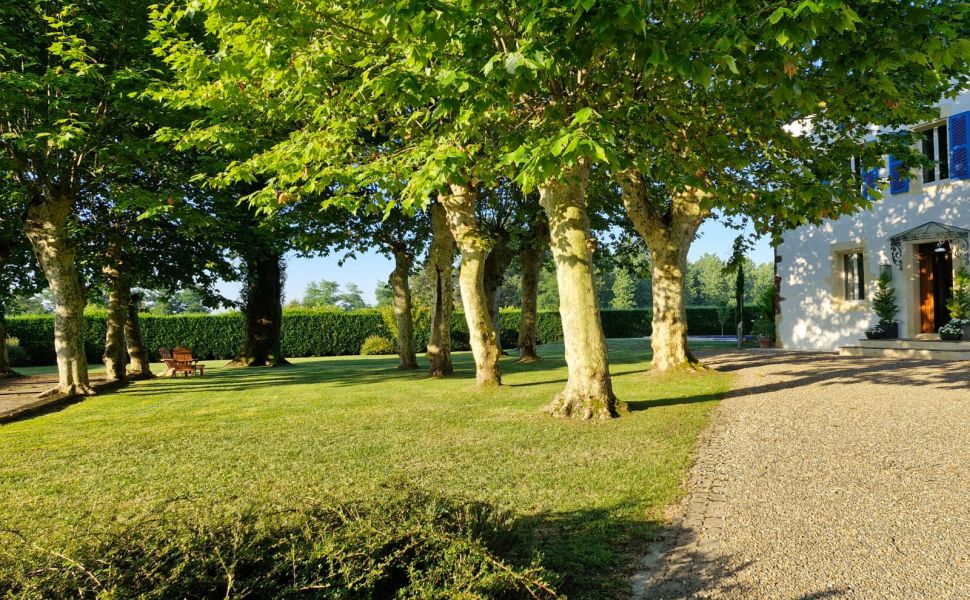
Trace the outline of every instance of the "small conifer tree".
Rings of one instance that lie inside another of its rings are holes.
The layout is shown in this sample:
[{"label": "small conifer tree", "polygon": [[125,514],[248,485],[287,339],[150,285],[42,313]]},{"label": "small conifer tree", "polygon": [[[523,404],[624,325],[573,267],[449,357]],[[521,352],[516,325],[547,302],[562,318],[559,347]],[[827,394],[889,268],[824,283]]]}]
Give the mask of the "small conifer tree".
[{"label": "small conifer tree", "polygon": [[891,274],[888,270],[884,270],[880,275],[877,281],[877,289],[873,297],[872,304],[872,308],[879,320],[879,324],[890,324],[896,321],[895,317],[899,311],[899,308],[896,297],[896,291],[892,284]]}]

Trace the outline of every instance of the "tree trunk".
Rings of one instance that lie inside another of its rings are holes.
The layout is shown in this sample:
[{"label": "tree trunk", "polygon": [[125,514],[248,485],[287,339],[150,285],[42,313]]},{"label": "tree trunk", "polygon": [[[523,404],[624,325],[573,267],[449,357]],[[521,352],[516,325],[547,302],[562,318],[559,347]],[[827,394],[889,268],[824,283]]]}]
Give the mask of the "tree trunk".
[{"label": "tree trunk", "polygon": [[140,294],[132,294],[129,300],[124,330],[128,356],[130,361],[129,378],[134,379],[147,379],[156,377],[151,371],[149,357],[141,330],[139,313],[141,298]]},{"label": "tree trunk", "polygon": [[483,278],[483,285],[486,303],[488,307],[491,320],[495,333],[495,338],[501,354],[506,354],[502,349],[500,311],[500,303],[498,295],[498,291],[504,280],[505,273],[513,256],[508,240],[504,236],[494,240],[485,262]]},{"label": "tree trunk", "polygon": [[7,337],[5,325],[5,318],[3,314],[0,314],[0,378],[17,375],[10,367],[6,343],[7,341]]},{"label": "tree trunk", "polygon": [[54,343],[58,369],[58,385],[44,394],[88,395],[95,393],[90,386],[83,337],[83,313],[86,302],[85,292],[75,265],[76,248],[69,235],[68,224],[73,208],[73,199],[67,195],[33,199],[28,206],[26,217],[26,233],[52,292],[55,308]]},{"label": "tree trunk", "polygon": [[258,366],[281,366],[290,364],[283,356],[281,350],[282,290],[282,257],[279,252],[260,252],[246,258],[247,279],[244,310],[246,327],[243,349],[232,364],[239,366],[253,367]]},{"label": "tree trunk", "polygon": [[459,282],[466,321],[468,326],[470,343],[476,366],[476,379],[479,386],[501,385],[501,378],[499,362],[500,352],[484,290],[484,270],[488,249],[488,240],[481,232],[476,221],[476,192],[469,187],[453,185],[450,194],[440,196],[440,200],[445,209],[451,231],[461,253],[461,262]]},{"label": "tree trunk", "polygon": [[693,237],[686,239],[664,235],[654,235],[648,243],[652,263],[653,305],[651,343],[653,352],[652,370],[660,373],[680,368],[697,366],[699,362],[688,348],[687,334],[686,303],[684,288],[687,265],[687,252]]},{"label": "tree trunk", "polygon": [[440,203],[436,202],[431,205],[431,214],[433,230],[433,237],[429,255],[428,271],[431,278],[434,297],[432,309],[430,338],[427,353],[430,365],[428,370],[431,376],[439,377],[453,374],[453,367],[451,359],[451,324],[454,307],[452,281],[452,272],[456,249],[455,242],[449,229],[445,210]]},{"label": "tree trunk", "polygon": [[519,253],[521,272],[521,297],[518,348],[521,362],[532,362],[538,360],[536,345],[537,329],[537,302],[539,283],[543,260],[548,243],[548,229],[544,222],[533,224],[532,237],[521,249]]},{"label": "tree trunk", "polygon": [[395,260],[395,267],[389,279],[389,283],[393,292],[393,309],[397,331],[396,347],[400,362],[398,369],[407,370],[418,368],[415,349],[411,296],[409,284],[409,278],[412,262],[412,258],[409,252],[402,248],[395,248],[393,252]]},{"label": "tree trunk", "polygon": [[589,173],[589,165],[579,164],[562,177],[548,180],[539,186],[540,202],[548,218],[552,241],[551,245],[556,266],[568,377],[565,390],[556,396],[545,410],[556,416],[590,419],[607,419],[618,416],[617,403],[612,387],[605,338],[602,328],[594,281],[592,255],[594,243],[591,237],[585,197]]},{"label": "tree trunk", "polygon": [[701,368],[700,363],[689,350],[687,342],[688,329],[686,315],[685,282],[688,251],[700,225],[708,213],[700,205],[705,193],[695,188],[690,188],[674,196],[662,206],[650,198],[639,174],[625,171],[620,177],[624,204],[635,228],[647,244],[651,257],[653,296],[651,343],[653,354],[651,370],[657,374],[684,368]]},{"label": "tree trunk", "polygon": [[107,279],[109,286],[108,304],[107,308],[105,350],[102,358],[105,367],[106,379],[110,381],[124,380],[126,376],[126,367],[127,349],[125,337],[125,324],[127,319],[131,293],[127,278],[123,272],[124,266],[121,259],[120,250],[116,244],[111,243],[107,249],[105,255],[109,262],[102,269]]}]

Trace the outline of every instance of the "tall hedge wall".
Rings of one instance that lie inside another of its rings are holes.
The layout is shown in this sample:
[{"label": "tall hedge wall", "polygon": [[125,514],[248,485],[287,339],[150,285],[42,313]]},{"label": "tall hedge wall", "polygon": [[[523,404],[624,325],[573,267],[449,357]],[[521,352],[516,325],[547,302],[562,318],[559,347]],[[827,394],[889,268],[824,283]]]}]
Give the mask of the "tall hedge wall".
[{"label": "tall hedge wall", "polygon": [[[283,353],[290,357],[325,356],[357,354],[365,338],[370,335],[393,336],[387,317],[380,310],[369,309],[349,312],[318,310],[285,310],[282,326]],[[244,331],[244,320],[238,312],[210,315],[176,315],[172,316],[142,315],[142,328],[152,360],[158,360],[158,348],[183,345],[192,348],[194,355],[203,360],[232,359],[240,346]],[[9,335],[17,338],[34,365],[54,364],[55,360],[53,345],[53,317],[48,315],[10,317],[6,321]],[[650,336],[650,309],[602,310],[601,317],[606,336],[612,338]],[[689,332],[694,335],[714,335],[722,333],[717,307],[687,307]],[[100,362],[104,347],[105,321],[103,313],[85,316],[85,342],[89,362]],[[538,314],[537,337],[540,344],[562,340],[562,328],[558,312],[547,311]],[[513,349],[517,345],[519,314],[518,310],[503,310],[500,315],[502,346]],[[462,313],[455,313],[452,332],[454,350],[469,349],[467,326]],[[417,346],[422,352],[427,345],[428,315],[421,313],[416,317]],[[733,326],[727,325],[724,333],[732,334]]]}]

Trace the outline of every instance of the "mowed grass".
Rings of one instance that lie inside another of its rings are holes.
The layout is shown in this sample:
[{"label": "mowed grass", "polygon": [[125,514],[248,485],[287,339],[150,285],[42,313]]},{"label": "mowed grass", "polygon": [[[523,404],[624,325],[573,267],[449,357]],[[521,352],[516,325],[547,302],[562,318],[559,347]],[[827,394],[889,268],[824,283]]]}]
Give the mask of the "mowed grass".
[{"label": "mowed grass", "polygon": [[162,379],[136,383],[121,391],[89,398],[48,413],[0,426],[0,529],[15,530],[48,547],[68,547],[79,531],[95,531],[112,521],[139,518],[178,498],[195,520],[249,507],[273,511],[327,495],[364,497],[407,485],[493,502],[516,513],[516,526],[543,557],[543,563],[561,575],[560,587],[574,597],[601,597],[626,590],[622,572],[662,525],[664,507],[677,499],[697,437],[718,397],[731,386],[728,374],[701,372],[659,378],[646,373],[650,349],[644,340],[610,340],[610,353],[615,391],[631,412],[602,425],[554,419],[540,411],[567,379],[561,344],[541,347],[541,362],[520,366],[512,356],[503,360],[503,388],[477,391],[470,354],[457,352],[455,377],[431,380],[423,371],[398,372],[396,357],[339,357],[295,360],[291,368],[249,370],[220,368],[221,361],[210,361],[204,378]]}]

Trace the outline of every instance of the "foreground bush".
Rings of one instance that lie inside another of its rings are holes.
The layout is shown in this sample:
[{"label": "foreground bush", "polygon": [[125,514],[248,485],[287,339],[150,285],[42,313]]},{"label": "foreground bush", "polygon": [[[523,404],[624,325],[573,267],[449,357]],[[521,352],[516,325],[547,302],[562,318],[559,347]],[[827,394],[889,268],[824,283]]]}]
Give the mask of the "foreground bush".
[{"label": "foreground bush", "polygon": [[275,598],[317,597],[346,599],[411,598],[556,598],[546,573],[535,561],[522,562],[520,544],[509,523],[509,515],[484,504],[411,491],[364,503],[332,500],[272,513],[247,512],[211,521],[189,518],[171,508],[108,532],[80,537],[72,548],[46,549],[11,532],[0,533],[0,597],[31,598],[226,598],[230,597]]}]

